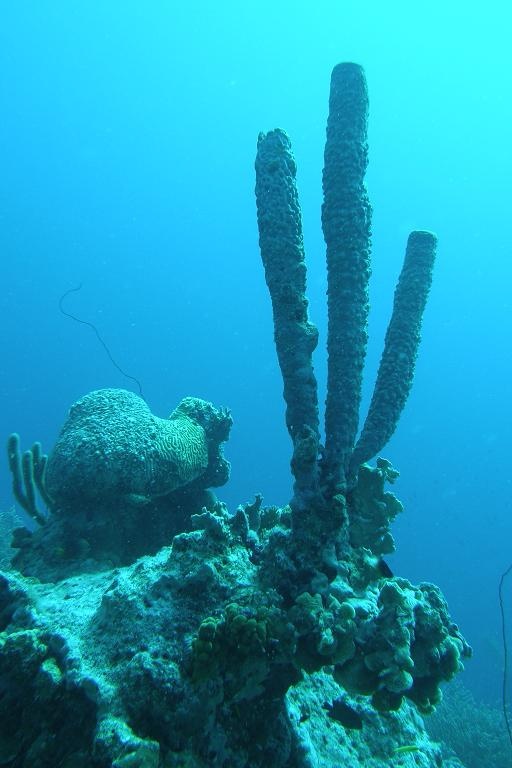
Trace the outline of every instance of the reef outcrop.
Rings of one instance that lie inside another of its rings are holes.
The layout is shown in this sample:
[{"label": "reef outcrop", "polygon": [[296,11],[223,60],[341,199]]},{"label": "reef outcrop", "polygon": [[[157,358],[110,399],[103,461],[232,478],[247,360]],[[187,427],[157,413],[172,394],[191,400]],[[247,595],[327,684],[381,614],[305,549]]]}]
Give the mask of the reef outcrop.
[{"label": "reef outcrop", "polygon": [[[156,551],[189,525],[191,515],[212,504],[215,496],[207,489],[225,484],[229,478],[230,466],[223,454],[223,444],[228,438],[232,420],[228,411],[198,398],[189,397],[182,400],[167,419],[152,414],[146,402],[134,393],[119,389],[103,389],[89,393],[72,405],[53,449],[44,462],[44,469],[36,474],[23,473],[25,491],[18,492],[24,508],[40,525],[34,532],[22,527],[15,532],[14,543],[18,550],[13,564],[25,573],[48,581],[75,572],[131,563],[139,556]],[[17,435],[9,437],[8,451],[16,489],[22,484],[17,474],[34,453],[34,449],[25,452],[20,460],[15,454],[19,447]],[[48,516],[34,515],[37,490],[42,493],[49,509]]]},{"label": "reef outcrop", "polygon": [[[294,496],[285,507],[264,506],[261,496],[231,512],[209,490],[227,481],[230,469],[222,450],[231,426],[230,412],[193,397],[182,401],[167,420],[154,416],[141,398],[122,390],[98,390],[73,405],[52,453],[46,458],[39,445],[21,455],[17,435],[7,441],[14,494],[38,527],[15,529],[13,568],[0,576],[0,763],[21,768],[210,768],[361,768],[382,768],[410,752],[417,768],[448,768],[439,747],[428,739],[420,715],[429,715],[441,698],[441,686],[459,672],[470,651],[437,586],[394,576],[382,557],[395,550],[390,524],[403,507],[387,486],[399,476],[388,460],[379,457],[374,468],[365,462],[379,452],[393,432],[411,385],[422,317],[431,277],[436,237],[422,231],[411,234],[370,410],[360,438],[356,441],[368,307],[370,208],[365,189],[367,92],[362,68],[346,63],[333,71],[325,160],[322,220],[327,248],[329,325],[327,343],[329,358],[325,443],[322,447],[312,357],[318,334],[308,315],[302,227],[290,142],[282,130],[259,135],[256,165],[256,194],[262,256],[273,305],[276,348],[283,376],[287,426],[293,443]],[[38,491],[49,508],[45,516],[36,505]]]},{"label": "reef outcrop", "polygon": [[127,566],[67,576],[52,583],[26,578],[16,572],[0,574],[0,674],[3,717],[0,721],[0,754],[7,765],[73,766],[77,768],[188,766],[302,768],[369,765],[378,768],[388,765],[400,744],[416,744],[416,766],[442,765],[439,748],[430,742],[413,708],[427,714],[440,698],[440,683],[456,674],[469,648],[450,620],[444,600],[434,585],[413,586],[406,580],[383,575],[379,560],[363,548],[353,551],[347,542],[346,558],[332,582],[318,580],[315,591],[303,592],[290,601],[272,584],[280,581],[279,542],[290,533],[290,513],[288,508],[262,507],[261,499],[230,514],[221,502],[191,517],[191,530],[174,536],[172,544]]}]

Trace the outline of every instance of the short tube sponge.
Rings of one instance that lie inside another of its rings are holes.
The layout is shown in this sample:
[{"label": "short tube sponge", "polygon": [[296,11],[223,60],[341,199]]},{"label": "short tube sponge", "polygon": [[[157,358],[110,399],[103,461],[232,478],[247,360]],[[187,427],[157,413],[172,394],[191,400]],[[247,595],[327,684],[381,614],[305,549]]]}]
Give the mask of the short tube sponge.
[{"label": "short tube sponge", "polygon": [[306,296],[306,268],[303,243],[301,214],[296,185],[296,166],[289,139],[284,131],[277,129],[259,136],[256,161],[256,199],[260,249],[273,309],[274,335],[278,358],[284,382],[284,396],[286,404],[286,423],[294,448],[291,465],[295,480],[293,504],[297,507],[305,506],[315,496],[318,485],[319,426],[317,386],[312,363],[312,353],[318,342],[318,330],[308,319],[308,302]]},{"label": "short tube sponge", "polygon": [[422,318],[431,284],[437,242],[436,235],[426,231],[414,231],[409,235],[403,267],[396,287],[392,315],[386,334],[385,344],[369,409],[362,431],[353,453],[350,464],[350,476],[355,476],[360,465],[375,456],[388,442],[395,430],[412,385],[421,329]]},{"label": "short tube sponge", "polygon": [[367,340],[367,324],[369,308],[368,291],[370,264],[371,209],[364,181],[368,158],[367,131],[368,107],[367,85],[362,67],[352,63],[341,63],[332,71],[326,141],[324,157],[322,223],[327,255],[328,289],[328,375],[325,420],[325,450],[322,466],[323,483],[328,494],[343,489],[358,428],[363,371]]}]

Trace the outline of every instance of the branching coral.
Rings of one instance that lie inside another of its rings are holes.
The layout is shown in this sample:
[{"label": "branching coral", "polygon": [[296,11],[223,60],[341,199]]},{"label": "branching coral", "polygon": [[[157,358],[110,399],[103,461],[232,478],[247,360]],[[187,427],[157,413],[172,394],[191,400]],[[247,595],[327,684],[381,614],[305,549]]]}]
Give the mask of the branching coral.
[{"label": "branching coral", "polygon": [[52,507],[53,501],[46,488],[46,471],[48,456],[42,452],[41,443],[35,442],[30,450],[21,453],[19,435],[13,432],[9,437],[7,443],[7,452],[9,468],[12,476],[12,485],[14,497],[20,505],[37,524],[43,525],[47,519],[45,514],[41,512],[37,505],[36,492],[37,490],[48,509]]}]

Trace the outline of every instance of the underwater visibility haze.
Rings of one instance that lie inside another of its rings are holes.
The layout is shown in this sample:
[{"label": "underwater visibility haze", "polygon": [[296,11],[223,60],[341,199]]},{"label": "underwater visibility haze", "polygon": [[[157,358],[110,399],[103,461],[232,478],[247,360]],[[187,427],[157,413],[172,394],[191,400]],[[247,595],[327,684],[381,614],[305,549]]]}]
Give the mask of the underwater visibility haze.
[{"label": "underwater visibility haze", "polygon": [[0,30],[0,250],[2,261],[1,428],[9,447],[0,471],[1,568],[0,607],[0,764],[11,766],[328,766],[481,766],[491,753],[498,768],[509,764],[512,753],[503,707],[510,704],[503,652],[512,622],[512,576],[502,584],[503,627],[497,585],[512,560],[511,484],[509,463],[511,350],[510,123],[508,36],[512,14],[507,4],[317,2],[75,3],[19,3],[3,9]]}]

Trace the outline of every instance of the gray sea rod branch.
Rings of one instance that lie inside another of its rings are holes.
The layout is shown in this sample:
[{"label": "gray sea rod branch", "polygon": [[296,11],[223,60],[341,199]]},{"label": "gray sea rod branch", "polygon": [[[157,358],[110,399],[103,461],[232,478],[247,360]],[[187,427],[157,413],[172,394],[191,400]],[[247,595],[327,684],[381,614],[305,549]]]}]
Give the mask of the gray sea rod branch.
[{"label": "gray sea rod branch", "polygon": [[369,409],[362,431],[353,453],[350,464],[350,475],[354,478],[360,465],[375,456],[388,442],[395,430],[412,385],[421,329],[422,318],[431,284],[437,241],[435,234],[424,231],[414,231],[409,235],[403,267],[395,291],[393,310],[386,334],[385,344]]},{"label": "gray sea rod branch", "polygon": [[304,507],[315,498],[318,487],[319,425],[317,387],[312,362],[312,353],[318,342],[318,331],[308,318],[308,302],[306,296],[306,267],[303,243],[301,213],[295,179],[296,167],[288,137],[284,131],[278,129],[259,135],[256,162],[256,198],[260,248],[267,283],[272,301],[276,348],[284,384],[284,396],[286,403],[286,424],[294,446],[291,466],[295,481],[293,502],[296,508]]},{"label": "gray sea rod branch", "polygon": [[324,157],[322,223],[327,255],[328,289],[328,375],[325,420],[325,452],[322,464],[322,481],[328,496],[338,489],[343,489],[358,428],[363,370],[367,343],[367,322],[369,309],[368,290],[370,262],[371,209],[364,182],[368,158],[367,133],[368,103],[367,85],[362,67],[352,63],[341,63],[334,68],[331,79],[328,122]]}]

